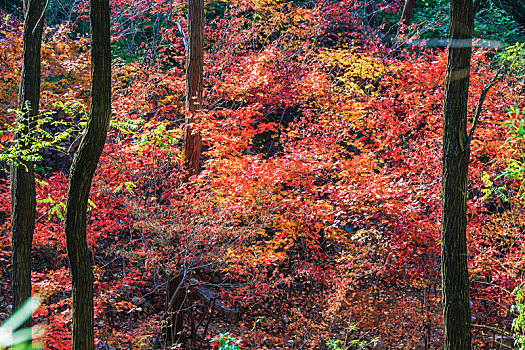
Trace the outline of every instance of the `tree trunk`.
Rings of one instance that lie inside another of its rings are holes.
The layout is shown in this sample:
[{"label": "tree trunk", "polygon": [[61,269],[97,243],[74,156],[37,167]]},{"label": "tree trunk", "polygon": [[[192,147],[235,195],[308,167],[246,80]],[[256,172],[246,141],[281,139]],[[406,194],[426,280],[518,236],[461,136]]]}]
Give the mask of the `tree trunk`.
[{"label": "tree trunk", "polygon": [[378,22],[376,14],[376,5],[374,0],[367,0],[365,4],[365,11],[367,22],[367,23],[370,27],[374,29],[378,27]]},{"label": "tree trunk", "polygon": [[[400,28],[403,27],[410,25],[411,20],[413,12],[416,2],[416,0],[406,0],[404,6],[403,10],[400,24]],[[399,34],[399,29],[398,32]]]},{"label": "tree trunk", "polygon": [[471,349],[469,280],[467,262],[466,227],[467,221],[466,214],[468,170],[470,152],[466,127],[467,123],[467,107],[473,27],[473,9],[472,0],[452,0],[450,6],[450,17],[449,48],[447,68],[445,79],[445,92],[443,130],[443,168],[442,191],[442,240],[441,244],[442,266],[443,304],[445,334],[445,350],[462,350]]},{"label": "tree trunk", "polygon": [[[19,159],[11,166],[11,206],[12,260],[13,306],[13,312],[31,297],[31,252],[35,220],[36,205],[34,171],[32,162]],[[16,122],[23,122],[25,126],[21,131],[22,135],[15,132],[15,140],[29,137],[39,108],[41,72],[40,54],[43,25],[43,13],[45,0],[26,0],[23,2],[24,10],[23,46],[23,63],[18,98],[18,109],[23,112],[23,121],[17,120]],[[31,323],[30,318],[24,325],[28,327]],[[31,107],[26,111],[26,103]],[[29,144],[23,147],[28,148]]]},{"label": "tree trunk", "polygon": [[414,8],[417,0],[406,0],[404,6],[400,22],[395,36],[396,40],[394,47],[394,53],[397,54],[401,51],[402,43],[399,37],[402,31],[406,29],[410,25],[413,13]]},{"label": "tree trunk", "polygon": [[70,172],[66,209],[66,220],[65,227],[67,250],[69,260],[72,285],[73,311],[72,338],[72,350],[89,350],[94,349],[93,275],[91,261],[91,257],[86,240],[86,217],[89,194],[94,173],[99,159],[104,146],[111,113],[111,59],[109,17],[109,0],[91,0],[90,6],[92,66],[91,71],[92,79],[90,116],[86,131],[74,156]]},{"label": "tree trunk", "polygon": [[[184,178],[184,182],[188,180],[190,176],[198,173],[200,159],[202,147],[202,139],[199,131],[195,131],[192,124],[198,121],[198,117],[199,111],[202,107],[203,95],[203,42],[204,20],[204,0],[188,0],[188,6],[189,10],[188,17],[188,36],[187,59],[186,82],[186,93],[185,110],[186,108],[185,133],[183,146],[184,164],[184,169],[187,173]],[[185,286],[179,290],[178,295],[174,296],[177,285],[183,281],[173,277],[171,272],[168,277],[166,292],[167,307],[166,311],[168,315],[165,326],[166,334],[165,348],[168,348],[173,342],[182,340],[183,328],[183,314],[181,311],[186,293]],[[173,304],[168,302],[174,298]]]},{"label": "tree trunk", "polygon": [[166,297],[166,307],[168,314],[166,319],[165,336],[165,349],[169,349],[172,344],[180,343],[182,341],[183,321],[183,315],[182,310],[186,297],[186,289],[184,285],[183,275],[175,276],[171,272],[168,277],[168,281]]},{"label": "tree trunk", "polygon": [[203,0],[189,0],[188,29],[188,34],[189,38],[188,43],[187,61],[186,82],[186,126],[184,144],[184,162],[185,170],[191,175],[197,174],[198,170],[202,146],[201,136],[198,131],[194,131],[191,124],[198,121],[198,112],[202,107],[203,83],[203,42],[204,20],[204,4]]}]

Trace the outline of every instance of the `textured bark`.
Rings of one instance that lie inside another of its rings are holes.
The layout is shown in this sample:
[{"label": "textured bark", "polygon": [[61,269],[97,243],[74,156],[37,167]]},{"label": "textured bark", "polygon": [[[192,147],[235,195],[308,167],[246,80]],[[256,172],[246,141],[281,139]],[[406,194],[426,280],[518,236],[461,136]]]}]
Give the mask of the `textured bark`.
[{"label": "textured bark", "polygon": [[366,17],[368,25],[372,28],[377,28],[378,26],[378,22],[376,14],[376,5],[374,0],[368,0],[365,4],[365,9]]},{"label": "textured bark", "polygon": [[90,6],[92,67],[91,71],[92,79],[90,116],[85,133],[75,154],[71,168],[70,173],[66,206],[66,218],[65,227],[67,251],[69,259],[73,299],[72,350],[89,350],[94,349],[93,276],[90,253],[86,241],[86,217],[89,194],[94,173],[104,145],[109,124],[111,111],[111,60],[109,18],[109,0],[91,0]]},{"label": "textured bark", "polygon": [[442,231],[441,253],[442,257],[442,275],[445,339],[445,350],[462,350],[471,349],[471,334],[470,325],[471,321],[469,291],[469,280],[467,262],[466,229],[467,224],[466,211],[468,171],[470,151],[467,139],[467,106],[469,83],[471,51],[471,40],[473,32],[473,20],[474,14],[472,0],[452,0],[450,6],[450,28],[449,37],[450,41],[446,74],[445,79],[445,92],[443,129],[443,136]]},{"label": "textured bark", "polygon": [[[184,164],[184,170],[188,173],[184,180],[188,180],[189,176],[194,175],[198,173],[200,159],[202,147],[202,141],[200,132],[194,130],[192,124],[198,121],[199,110],[202,108],[203,94],[203,42],[204,20],[204,0],[188,0],[188,36],[187,59],[186,82],[186,93],[185,110],[186,108],[185,133],[183,146]],[[179,284],[184,282],[179,277],[175,278],[169,274],[166,288],[167,314],[165,329],[166,340],[164,345],[167,349],[174,342],[182,340],[183,328],[183,313],[181,312],[185,298],[186,292],[185,287],[180,288],[176,296],[174,294]]]},{"label": "textured bark", "polygon": [[416,0],[406,0],[404,6],[402,14],[401,21],[400,25],[405,27],[409,25],[411,21],[413,12],[416,2]]},{"label": "textured bark", "polygon": [[204,4],[203,0],[189,0],[188,29],[188,45],[187,60],[186,83],[186,113],[187,111],[184,145],[184,160],[185,170],[191,175],[198,173],[202,144],[200,133],[193,130],[191,124],[196,122],[198,117],[198,112],[202,107],[203,83],[203,42],[204,20]]},{"label": "textured bark", "polygon": [[394,47],[394,53],[399,55],[403,43],[399,40],[399,36],[406,27],[410,25],[413,13],[414,8],[417,0],[406,0],[404,5],[402,14],[400,22],[396,34],[396,41]]},{"label": "textured bark", "polygon": [[[31,252],[35,220],[35,210],[36,206],[35,191],[34,168],[32,162],[19,161],[19,165],[11,165],[11,199],[12,265],[13,297],[13,312],[31,296]],[[40,56],[43,21],[41,17],[44,9],[45,0],[25,0],[23,4],[24,8],[23,53],[23,63],[18,98],[18,108],[24,112],[24,125],[29,125],[20,132],[26,135],[30,134],[30,129],[35,123],[35,119],[39,109],[41,70]],[[30,103],[30,111],[25,110],[26,101]],[[15,140],[25,135],[15,134]],[[32,320],[28,320],[24,325],[29,326]]]},{"label": "textured bark", "polygon": [[181,342],[182,338],[183,324],[183,316],[182,309],[186,296],[186,289],[183,285],[179,288],[180,283],[184,283],[182,275],[175,276],[171,273],[168,277],[168,281],[166,297],[166,307],[168,314],[166,321],[166,326],[164,332],[166,337],[165,344],[165,349],[169,349],[172,344]]}]

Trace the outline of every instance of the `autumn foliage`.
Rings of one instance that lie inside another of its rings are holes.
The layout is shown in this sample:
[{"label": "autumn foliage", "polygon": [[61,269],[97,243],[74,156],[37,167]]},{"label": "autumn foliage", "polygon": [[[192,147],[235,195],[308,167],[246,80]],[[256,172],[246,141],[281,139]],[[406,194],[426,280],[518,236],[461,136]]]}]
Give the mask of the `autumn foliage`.
[{"label": "autumn foliage", "polygon": [[[184,110],[184,52],[185,4],[179,0],[140,2],[113,0],[113,114],[109,134],[91,190],[87,231],[95,274],[95,319],[96,343],[99,348],[151,349],[163,322],[165,282],[169,272],[183,276],[190,293],[185,303],[186,346],[208,345],[211,338],[224,330],[241,339],[245,349],[323,349],[328,340],[379,340],[393,349],[440,349],[442,340],[441,285],[439,272],[443,85],[447,50],[415,45],[395,54],[367,24],[362,3],[354,0],[328,1],[207,1],[204,103],[196,129],[202,134],[204,146],[200,172],[185,183],[182,154]],[[510,330],[512,291],[522,280],[525,258],[522,234],[525,217],[520,181],[499,177],[509,161],[521,155],[522,145],[507,143],[510,106],[524,107],[522,83],[506,75],[490,90],[472,148],[468,200],[468,237],[474,338],[478,349],[493,347],[493,329]],[[64,236],[64,217],[68,163],[80,135],[73,133],[64,152],[49,151],[57,161],[37,163],[37,220],[33,251],[33,290],[45,299],[34,320],[47,330],[43,339],[46,349],[66,349],[70,347],[71,292]],[[85,15],[83,1],[74,10],[76,22],[46,28],[42,53],[43,80],[41,110],[74,123],[82,119],[83,110],[66,106],[89,104],[89,45],[78,23]],[[0,27],[0,100],[3,147],[12,139],[7,126],[12,124],[20,69],[21,23],[4,15]],[[0,270],[3,291],[0,295],[0,319],[7,317],[10,300],[9,192],[7,172],[0,174]],[[472,58],[470,109],[473,113],[483,87],[494,75],[493,49],[477,48]],[[191,328],[213,307],[202,298],[203,290],[217,297],[208,327]],[[402,4],[388,1],[377,5],[377,10],[393,15]]]}]

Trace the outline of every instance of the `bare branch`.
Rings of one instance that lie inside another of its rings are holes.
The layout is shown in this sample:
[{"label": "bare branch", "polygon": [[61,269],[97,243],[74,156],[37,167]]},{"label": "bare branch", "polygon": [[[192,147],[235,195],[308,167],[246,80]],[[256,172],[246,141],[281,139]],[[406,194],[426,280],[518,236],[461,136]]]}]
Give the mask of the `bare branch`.
[{"label": "bare branch", "polygon": [[479,121],[480,116],[482,111],[483,104],[486,98],[486,96],[491,87],[495,84],[500,74],[504,67],[500,67],[494,76],[483,88],[474,114],[474,119],[470,131],[468,135],[467,143],[467,147],[469,147],[474,135],[475,130]]}]

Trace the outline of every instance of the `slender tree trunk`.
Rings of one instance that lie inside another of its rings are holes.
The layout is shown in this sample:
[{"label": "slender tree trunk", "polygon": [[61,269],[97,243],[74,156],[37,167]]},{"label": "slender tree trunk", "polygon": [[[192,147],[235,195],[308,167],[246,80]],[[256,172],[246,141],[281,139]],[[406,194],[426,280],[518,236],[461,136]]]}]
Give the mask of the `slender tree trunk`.
[{"label": "slender tree trunk", "polygon": [[[184,169],[187,173],[183,181],[188,181],[190,176],[198,173],[200,159],[202,147],[202,141],[200,132],[194,130],[192,124],[198,121],[198,117],[199,111],[202,107],[203,95],[203,43],[204,21],[204,0],[188,0],[188,45],[187,50],[186,93],[185,110],[186,108],[185,133],[183,146],[184,164]],[[168,348],[175,341],[182,340],[183,324],[183,319],[184,315],[181,311],[186,295],[186,290],[183,286],[174,297],[175,291],[179,283],[185,283],[180,277],[175,277],[169,272],[166,290],[167,311],[168,315],[164,328],[165,336],[165,348]],[[171,299],[175,301],[170,304]]]},{"label": "slender tree trunk", "polygon": [[94,173],[99,159],[104,146],[111,113],[111,60],[109,18],[109,0],[91,0],[90,6],[92,66],[91,71],[92,79],[90,116],[86,130],[78,149],[75,154],[70,172],[66,209],[66,220],[65,227],[67,251],[69,259],[72,288],[73,307],[72,350],[94,350],[94,343],[93,276],[90,253],[86,240],[86,217],[89,194]]},{"label": "slender tree trunk", "polygon": [[406,0],[404,5],[402,14],[398,29],[395,36],[396,40],[394,47],[394,53],[397,54],[401,51],[402,43],[399,37],[402,31],[406,29],[410,25],[413,13],[414,8],[417,0]]},{"label": "slender tree trunk", "polygon": [[368,25],[372,28],[377,28],[378,24],[376,13],[377,8],[374,0],[366,0],[365,7],[365,12]]},{"label": "slender tree trunk", "polygon": [[[31,296],[31,252],[35,220],[36,201],[35,194],[34,170],[32,162],[18,159],[18,164],[11,165],[11,210],[12,254],[13,312]],[[29,136],[39,110],[41,70],[40,56],[43,25],[43,12],[46,0],[24,0],[23,57],[23,63],[18,98],[18,108],[24,112],[22,120],[17,120],[26,126],[21,130],[22,135],[15,133],[15,140]],[[24,324],[28,327],[31,323],[31,319]],[[29,103],[30,109],[26,111],[26,103]]]},{"label": "slender tree trunk", "polygon": [[[410,25],[411,20],[412,18],[413,12],[416,2],[416,0],[406,0],[404,6],[401,19],[400,26],[401,27]],[[399,34],[399,29],[398,32]]]},{"label": "slender tree trunk", "polygon": [[452,0],[450,4],[450,27],[449,38],[450,42],[445,80],[445,92],[443,129],[442,227],[442,243],[441,241],[443,298],[445,337],[445,350],[462,350],[471,349],[471,334],[470,325],[471,321],[467,259],[466,231],[467,187],[470,150],[467,138],[467,107],[473,27],[473,9],[472,0]]},{"label": "slender tree trunk", "polygon": [[202,107],[203,83],[203,42],[204,20],[204,4],[203,0],[189,0],[188,29],[188,45],[187,60],[186,83],[186,110],[187,114],[186,121],[186,127],[184,143],[184,162],[185,170],[191,175],[198,173],[202,144],[200,133],[193,130],[191,124],[198,121],[198,112]]},{"label": "slender tree trunk", "polygon": [[[178,288],[181,283],[184,284],[183,275],[175,276],[171,272],[168,277],[168,281],[166,297],[166,307],[168,312],[168,316],[166,319],[165,336],[165,349],[169,349],[172,344],[182,341],[183,321],[183,313],[181,310],[186,299],[186,288],[183,286]],[[170,304],[172,301],[172,297],[173,299],[172,307]],[[176,293],[175,297],[172,296]]]}]

